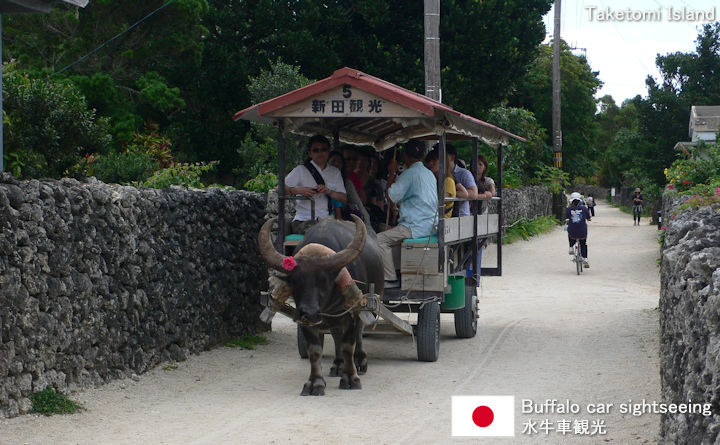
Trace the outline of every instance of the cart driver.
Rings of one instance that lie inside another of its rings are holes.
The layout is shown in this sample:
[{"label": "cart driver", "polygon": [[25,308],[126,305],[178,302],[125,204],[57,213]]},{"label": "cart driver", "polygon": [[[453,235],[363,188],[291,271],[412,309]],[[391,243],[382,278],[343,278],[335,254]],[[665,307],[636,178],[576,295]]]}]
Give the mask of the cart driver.
[{"label": "cart driver", "polygon": [[308,145],[308,160],[294,168],[287,176],[285,180],[285,193],[289,195],[300,195],[313,198],[315,205],[315,213],[316,219],[312,221],[311,204],[309,200],[296,200],[296,214],[291,224],[293,233],[303,233],[320,219],[327,218],[331,213],[332,199],[347,204],[346,191],[340,170],[328,163],[330,143],[323,135],[316,135],[310,138]]},{"label": "cart driver", "polygon": [[399,287],[393,256],[393,250],[398,249],[403,240],[409,238],[418,238],[430,236],[435,230],[438,206],[437,191],[437,182],[434,174],[424,166],[422,161],[425,149],[421,141],[411,139],[404,146],[405,169],[401,175],[397,175],[398,165],[395,160],[391,161],[387,167],[389,174],[387,194],[390,201],[400,205],[400,217],[396,227],[378,234],[377,241],[384,267],[385,288],[394,288]]}]

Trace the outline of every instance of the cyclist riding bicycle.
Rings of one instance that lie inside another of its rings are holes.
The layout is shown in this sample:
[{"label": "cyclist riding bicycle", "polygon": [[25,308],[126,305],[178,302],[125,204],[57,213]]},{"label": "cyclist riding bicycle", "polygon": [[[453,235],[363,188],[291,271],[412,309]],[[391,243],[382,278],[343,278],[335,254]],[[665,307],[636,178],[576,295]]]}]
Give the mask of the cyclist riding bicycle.
[{"label": "cyclist riding bicycle", "polygon": [[587,223],[591,218],[588,208],[582,204],[582,195],[577,192],[573,192],[570,197],[570,206],[566,209],[565,216],[568,221],[568,226],[569,254],[573,256],[574,252],[573,247],[577,239],[580,244],[581,254],[583,258],[583,266],[589,269],[587,246]]}]

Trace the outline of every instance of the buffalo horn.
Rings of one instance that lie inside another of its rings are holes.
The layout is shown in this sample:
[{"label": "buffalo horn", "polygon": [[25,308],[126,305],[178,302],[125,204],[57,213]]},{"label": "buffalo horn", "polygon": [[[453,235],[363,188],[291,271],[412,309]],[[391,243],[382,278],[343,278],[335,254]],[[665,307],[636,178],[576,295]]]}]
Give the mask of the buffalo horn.
[{"label": "buffalo horn", "polygon": [[289,272],[282,267],[283,259],[284,257],[276,251],[271,241],[270,230],[276,218],[272,218],[264,223],[258,235],[258,246],[263,260],[271,267],[279,271],[286,273]]}]

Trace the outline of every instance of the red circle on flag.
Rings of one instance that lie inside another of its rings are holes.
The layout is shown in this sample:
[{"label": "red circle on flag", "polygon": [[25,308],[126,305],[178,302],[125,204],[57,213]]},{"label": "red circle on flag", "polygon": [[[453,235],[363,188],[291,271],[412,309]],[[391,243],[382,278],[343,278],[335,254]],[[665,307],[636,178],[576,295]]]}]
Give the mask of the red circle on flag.
[{"label": "red circle on flag", "polygon": [[494,418],[494,414],[491,408],[483,405],[478,407],[473,411],[472,416],[473,422],[479,427],[486,427],[492,424]]}]

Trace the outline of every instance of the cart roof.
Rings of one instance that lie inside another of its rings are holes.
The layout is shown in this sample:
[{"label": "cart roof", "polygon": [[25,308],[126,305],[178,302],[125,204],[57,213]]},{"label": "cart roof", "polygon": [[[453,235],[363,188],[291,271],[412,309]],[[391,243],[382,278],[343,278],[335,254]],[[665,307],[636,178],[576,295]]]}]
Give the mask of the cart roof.
[{"label": "cart roof", "polygon": [[232,118],[274,125],[281,123],[286,131],[309,136],[320,133],[331,139],[337,130],[340,142],[359,145],[371,145],[379,152],[413,138],[434,138],[445,132],[450,138],[477,138],[490,145],[507,144],[509,138],[526,141],[520,137],[488,123],[456,111],[450,107],[427,97],[351,68],[346,67],[335,71],[330,77],[239,111]]}]

